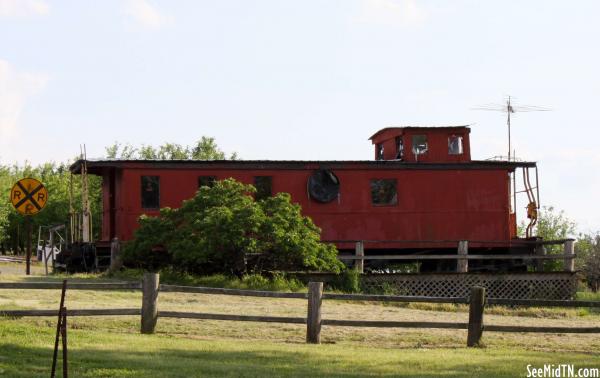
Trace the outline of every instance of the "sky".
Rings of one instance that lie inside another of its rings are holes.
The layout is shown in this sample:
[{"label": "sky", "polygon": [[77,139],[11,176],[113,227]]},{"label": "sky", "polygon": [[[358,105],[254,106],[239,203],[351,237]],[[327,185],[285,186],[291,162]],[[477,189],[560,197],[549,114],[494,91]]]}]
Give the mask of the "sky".
[{"label": "sky", "polygon": [[[506,113],[472,109],[490,103],[501,105],[511,95],[515,105],[536,105],[552,111],[513,114],[512,145],[519,159],[539,162],[540,204],[562,210],[585,232],[600,231],[600,127],[600,50],[597,46],[600,35],[600,1],[355,0],[193,0],[116,0],[90,1],[0,0],[0,164],[64,162],[79,154],[79,146],[85,143],[89,157],[103,157],[106,147],[114,142],[157,145],[167,142],[189,145],[204,136],[212,136],[225,152],[237,152],[242,159],[324,160],[373,159],[373,149],[368,137],[383,127],[407,125],[471,125],[472,158],[481,160],[507,153]],[[524,218],[525,199],[520,198],[519,218]]]}]

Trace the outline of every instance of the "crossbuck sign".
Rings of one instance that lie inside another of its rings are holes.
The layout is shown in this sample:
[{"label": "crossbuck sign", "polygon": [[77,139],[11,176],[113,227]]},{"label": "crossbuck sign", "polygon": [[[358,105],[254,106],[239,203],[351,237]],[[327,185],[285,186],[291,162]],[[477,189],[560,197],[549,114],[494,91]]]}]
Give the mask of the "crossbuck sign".
[{"label": "crossbuck sign", "polygon": [[15,209],[22,215],[31,216],[36,214],[42,210],[48,201],[48,191],[40,181],[32,178],[23,178],[15,183],[11,190],[10,197],[11,202]]}]

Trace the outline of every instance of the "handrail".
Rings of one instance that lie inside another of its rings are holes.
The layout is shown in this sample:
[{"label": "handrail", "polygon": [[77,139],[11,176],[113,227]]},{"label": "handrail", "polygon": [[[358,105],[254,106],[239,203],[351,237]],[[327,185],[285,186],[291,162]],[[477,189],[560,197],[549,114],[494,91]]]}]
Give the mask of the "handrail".
[{"label": "handrail", "polygon": [[517,255],[500,255],[496,254],[484,255],[480,254],[476,255],[450,255],[446,254],[442,255],[405,254],[404,254],[402,255],[368,255],[364,256],[350,255],[337,255],[338,259],[345,260],[517,260],[522,259],[541,260],[560,259],[577,257],[575,255],[559,254],[537,255],[525,255],[521,254]]}]

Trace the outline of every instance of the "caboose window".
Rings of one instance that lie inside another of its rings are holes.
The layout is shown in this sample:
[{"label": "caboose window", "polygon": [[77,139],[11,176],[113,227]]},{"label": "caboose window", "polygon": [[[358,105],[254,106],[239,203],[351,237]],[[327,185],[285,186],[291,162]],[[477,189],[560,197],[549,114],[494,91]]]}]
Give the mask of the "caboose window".
[{"label": "caboose window", "polygon": [[141,176],[141,204],[143,209],[158,209],[160,206],[159,196],[160,188],[160,180],[159,176]]},{"label": "caboose window", "polygon": [[397,179],[373,179],[370,181],[372,204],[376,206],[392,206],[397,204]]},{"label": "caboose window", "polygon": [[383,160],[384,158],[384,147],[382,143],[378,143],[376,147],[376,160]]},{"label": "caboose window", "polygon": [[397,151],[396,155],[396,159],[401,160],[403,159],[404,155],[404,148],[403,141],[401,136],[397,136],[395,139],[396,149]]},{"label": "caboose window", "polygon": [[451,135],[448,139],[448,153],[451,155],[458,155],[463,154],[463,137],[461,136]]},{"label": "caboose window", "polygon": [[216,176],[200,176],[198,179],[198,188],[203,187],[201,186],[213,187],[214,184],[216,180]]},{"label": "caboose window", "polygon": [[256,189],[255,199],[258,201],[270,197],[272,194],[272,176],[254,176],[254,185]]},{"label": "caboose window", "polygon": [[427,153],[428,149],[427,135],[413,135],[412,138],[412,151],[414,155],[419,155]]}]

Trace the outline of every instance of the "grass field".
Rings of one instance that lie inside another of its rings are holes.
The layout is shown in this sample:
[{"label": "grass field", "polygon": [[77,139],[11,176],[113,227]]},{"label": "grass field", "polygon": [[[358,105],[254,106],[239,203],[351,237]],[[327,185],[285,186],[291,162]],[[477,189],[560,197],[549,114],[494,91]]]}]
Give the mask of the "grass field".
[{"label": "grass field", "polygon": [[[324,327],[322,334],[323,345],[305,345],[305,326],[298,325],[177,319],[159,319],[156,335],[139,335],[139,317],[69,317],[70,374],[74,377],[146,377],[245,376],[249,377],[278,376],[387,376],[506,377],[525,376],[528,363],[540,368],[545,363],[566,363],[581,367],[600,367],[600,338],[596,335],[523,334],[486,332],[483,337],[484,348],[465,348],[466,330],[398,329],[334,327]],[[56,318],[32,318],[0,319],[0,376],[15,377],[49,376]],[[299,300],[174,293],[160,293],[159,309],[201,312],[282,316],[305,316],[307,301]],[[468,315],[463,306],[430,307],[332,301],[324,301],[323,318],[331,319],[409,320],[466,322]],[[600,314],[578,309],[533,309],[528,311],[498,307],[486,312],[485,324],[509,324],[549,326],[599,326]],[[68,308],[140,307],[142,293],[130,291],[69,291],[67,297]],[[59,292],[52,290],[0,290],[0,309],[57,308]],[[25,279],[0,265],[0,281]],[[98,279],[80,275],[79,279]]]}]

